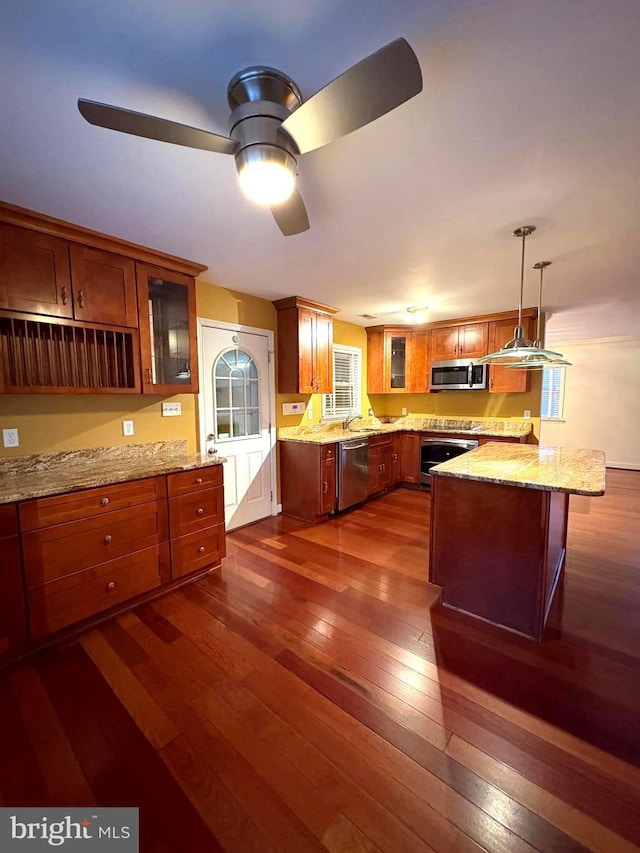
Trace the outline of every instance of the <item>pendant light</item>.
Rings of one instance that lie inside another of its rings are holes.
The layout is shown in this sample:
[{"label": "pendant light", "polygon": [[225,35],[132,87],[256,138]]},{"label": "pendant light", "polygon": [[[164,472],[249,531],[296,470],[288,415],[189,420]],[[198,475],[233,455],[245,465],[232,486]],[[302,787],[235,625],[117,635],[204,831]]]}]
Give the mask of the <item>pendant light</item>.
[{"label": "pendant light", "polygon": [[562,354],[543,348],[541,340],[541,322],[543,277],[544,270],[552,263],[548,261],[541,261],[534,264],[533,269],[540,270],[536,339],[532,352],[522,356],[520,360],[506,365],[507,369],[518,369],[541,370],[548,367],[565,367],[572,366],[572,363],[565,359]]},{"label": "pendant light", "polygon": [[525,331],[522,325],[522,312],[524,277],[525,243],[527,237],[537,229],[532,225],[527,225],[516,229],[512,235],[522,239],[520,290],[518,316],[518,324],[514,330],[514,337],[503,345],[501,349],[478,359],[478,363],[495,362],[503,364],[518,362],[523,357],[529,353],[530,348],[534,347],[534,342],[525,337]]}]

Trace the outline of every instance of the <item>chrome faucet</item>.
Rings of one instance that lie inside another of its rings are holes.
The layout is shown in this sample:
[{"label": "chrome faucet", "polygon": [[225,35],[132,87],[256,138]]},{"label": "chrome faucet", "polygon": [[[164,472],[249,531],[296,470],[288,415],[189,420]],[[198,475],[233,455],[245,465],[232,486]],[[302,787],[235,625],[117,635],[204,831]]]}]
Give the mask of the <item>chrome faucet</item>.
[{"label": "chrome faucet", "polygon": [[344,429],[349,431],[351,423],[360,418],[362,416],[359,414],[355,414],[347,417],[344,423]]}]

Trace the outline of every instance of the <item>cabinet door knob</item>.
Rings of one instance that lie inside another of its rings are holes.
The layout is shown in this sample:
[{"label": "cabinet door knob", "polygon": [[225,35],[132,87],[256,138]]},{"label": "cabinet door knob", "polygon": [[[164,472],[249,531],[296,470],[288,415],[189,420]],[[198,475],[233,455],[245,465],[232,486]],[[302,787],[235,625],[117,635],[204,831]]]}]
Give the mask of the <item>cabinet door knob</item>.
[{"label": "cabinet door knob", "polygon": [[112,540],[112,535],[108,534],[104,537],[104,544],[110,544]]},{"label": "cabinet door knob", "polygon": [[61,292],[61,296],[63,306],[68,304],[68,291],[66,286],[63,286]]},{"label": "cabinet door knob", "polygon": [[84,291],[81,289],[78,294],[78,299],[80,309],[85,307],[85,298]]},{"label": "cabinet door knob", "polygon": [[323,483],[323,492],[325,495],[328,491],[328,483],[329,482],[325,481]]},{"label": "cabinet door knob", "polygon": [[145,380],[149,383],[152,383],[152,372],[150,368],[147,368],[146,371],[146,375],[147,379]]},{"label": "cabinet door knob", "polygon": [[205,552],[205,546],[200,546],[198,550],[200,554]]},{"label": "cabinet door knob", "polygon": [[103,497],[100,502],[102,506],[105,506],[109,504],[110,500],[108,497]]},{"label": "cabinet door knob", "polygon": [[198,485],[203,483],[203,479],[201,477],[197,477],[195,480],[195,484],[199,484]]},{"label": "cabinet door knob", "polygon": [[204,509],[203,508],[199,508],[196,511],[198,516],[199,515],[203,515],[204,511]]},{"label": "cabinet door knob", "polygon": [[109,592],[113,591],[115,588],[115,582],[111,581],[106,586],[106,591]]}]

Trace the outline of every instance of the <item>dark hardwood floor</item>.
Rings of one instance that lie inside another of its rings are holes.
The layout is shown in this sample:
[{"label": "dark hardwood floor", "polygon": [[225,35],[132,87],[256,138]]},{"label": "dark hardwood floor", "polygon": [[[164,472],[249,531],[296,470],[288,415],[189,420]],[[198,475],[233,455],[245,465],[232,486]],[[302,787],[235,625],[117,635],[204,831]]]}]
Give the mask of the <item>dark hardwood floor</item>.
[{"label": "dark hardwood floor", "polygon": [[540,645],[438,607],[438,589],[427,584],[429,494],[400,489],[317,527],[279,516],[231,533],[223,570],[91,630],[64,647],[43,652],[0,673],[0,803],[8,805],[139,805],[143,851],[392,851],[598,851],[640,851],[640,472],[609,471],[605,498],[571,498],[566,578]]}]

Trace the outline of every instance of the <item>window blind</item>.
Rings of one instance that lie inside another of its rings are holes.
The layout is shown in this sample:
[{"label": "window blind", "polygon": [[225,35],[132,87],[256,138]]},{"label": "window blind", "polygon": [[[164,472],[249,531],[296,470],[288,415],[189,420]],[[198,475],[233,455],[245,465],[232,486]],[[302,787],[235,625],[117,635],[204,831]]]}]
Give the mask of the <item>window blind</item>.
[{"label": "window blind", "polygon": [[544,368],[543,372],[542,383],[541,417],[547,419],[562,419],[563,388],[564,370],[560,367],[551,368]]},{"label": "window blind", "polygon": [[359,349],[335,344],[333,348],[333,393],[323,395],[322,414],[323,419],[344,419],[355,413],[360,413],[361,399],[361,353]]}]

